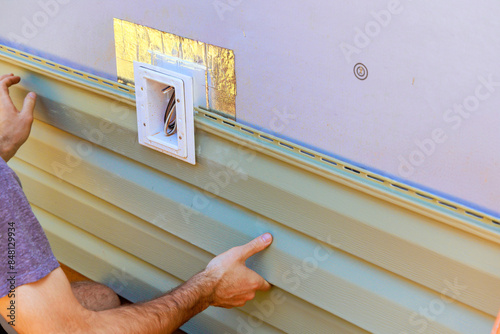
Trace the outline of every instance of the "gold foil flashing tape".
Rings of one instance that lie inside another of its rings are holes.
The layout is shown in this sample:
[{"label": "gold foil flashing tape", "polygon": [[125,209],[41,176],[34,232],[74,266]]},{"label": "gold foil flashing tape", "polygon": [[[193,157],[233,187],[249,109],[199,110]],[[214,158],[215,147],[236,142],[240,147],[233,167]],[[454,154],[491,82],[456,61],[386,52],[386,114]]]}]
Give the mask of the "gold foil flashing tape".
[{"label": "gold foil flashing tape", "polygon": [[217,111],[234,119],[236,115],[236,88],[235,59],[234,52],[231,50],[194,40],[115,18],[114,23],[115,44],[118,82],[134,87],[133,60],[150,64],[152,63],[152,54],[160,53],[205,66],[210,79],[205,81],[210,84],[207,88],[207,106],[201,106]]}]

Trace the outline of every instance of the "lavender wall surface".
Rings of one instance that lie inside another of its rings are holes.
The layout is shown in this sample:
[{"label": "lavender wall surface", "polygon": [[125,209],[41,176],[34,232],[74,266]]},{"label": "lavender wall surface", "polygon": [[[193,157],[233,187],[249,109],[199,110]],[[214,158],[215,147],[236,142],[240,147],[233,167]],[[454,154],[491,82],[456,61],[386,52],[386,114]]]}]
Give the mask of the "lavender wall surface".
[{"label": "lavender wall surface", "polygon": [[[497,56],[500,50],[500,3],[492,0],[466,1],[380,1],[262,1],[223,0],[211,1],[95,1],[56,0],[2,1],[0,18],[0,42],[70,66],[116,80],[116,70],[112,18],[118,18],[234,50],[236,59],[237,95],[237,120],[265,131],[380,173],[499,216],[500,188],[500,143],[498,106],[500,102],[500,67]],[[353,74],[356,63],[366,65],[368,77],[361,81]]]}]

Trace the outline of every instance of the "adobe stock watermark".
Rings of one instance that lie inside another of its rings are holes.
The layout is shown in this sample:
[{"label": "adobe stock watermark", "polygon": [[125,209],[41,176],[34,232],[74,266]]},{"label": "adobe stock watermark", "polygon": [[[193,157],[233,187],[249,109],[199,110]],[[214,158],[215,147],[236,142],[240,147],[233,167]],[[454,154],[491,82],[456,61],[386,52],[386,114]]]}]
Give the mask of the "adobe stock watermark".
[{"label": "adobe stock watermark", "polygon": [[[380,34],[383,30],[389,26],[395,16],[399,15],[406,9],[400,0],[390,0],[387,5],[386,8],[378,11],[372,11],[370,14],[373,19],[369,21],[361,28],[356,26],[354,29],[354,36],[351,43],[343,42],[339,43],[339,47],[345,58],[348,64],[353,61],[352,56],[354,55],[358,55],[374,41]],[[411,2],[413,0],[404,0],[407,2]]]},{"label": "adobe stock watermark", "polygon": [[[455,299],[459,297],[463,291],[467,289],[468,285],[463,285],[459,283],[458,278],[455,278],[452,283],[447,280],[443,281],[446,287],[441,291],[439,298],[432,299],[426,306],[419,307],[418,313],[413,311],[408,320],[411,327],[417,327],[411,333],[421,333],[425,332],[429,325],[429,322],[437,319],[446,309],[446,305],[453,303]],[[399,334],[411,334],[407,331],[403,331]]]},{"label": "adobe stock watermark", "polygon": [[[247,303],[252,305],[255,310],[251,312],[245,317],[238,316],[237,320],[238,322],[237,331],[238,334],[249,334],[258,333],[258,328],[270,317],[271,317],[279,306],[286,302],[286,295],[280,290],[272,289],[269,295],[269,299],[260,302],[255,299]],[[282,282],[289,292],[295,291],[318,270],[320,263],[329,259],[333,252],[330,248],[320,244],[315,247],[312,255],[303,259],[300,263],[296,263],[288,270],[284,271],[281,277]],[[340,244],[333,242],[332,237],[328,236],[325,241],[334,247],[338,248]]]},{"label": "adobe stock watermark", "polygon": [[[188,225],[192,224],[193,217],[198,216],[209,207],[213,199],[217,197],[231,184],[248,180],[248,166],[257,156],[258,150],[248,149],[252,145],[250,139],[244,139],[239,140],[237,149],[233,157],[223,164],[219,164],[215,162],[208,161],[204,164],[207,168],[208,180],[202,185],[200,190],[195,190],[195,194],[192,199],[189,205],[179,203],[177,206],[182,217],[184,223]],[[151,222],[155,225],[163,229],[167,227],[172,214],[168,212],[162,212],[157,214]],[[224,151],[224,149],[218,147],[217,155],[225,155],[229,154],[229,150]]]},{"label": "adobe stock watermark", "polygon": [[446,142],[449,138],[450,132],[458,130],[462,125],[464,120],[469,119],[479,108],[481,103],[489,99],[500,85],[500,81],[494,81],[493,74],[486,76],[478,76],[479,83],[474,90],[473,94],[466,97],[459,103],[448,109],[442,114],[442,120],[449,126],[448,128],[438,127],[432,130],[427,138],[414,140],[416,148],[403,158],[402,154],[398,156],[399,163],[398,170],[398,174],[403,177],[407,178],[413,175],[418,167],[424,164],[426,160],[436,152],[438,146]]},{"label": "adobe stock watermark", "polygon": [[289,112],[287,107],[284,107],[282,111],[274,107],[271,112],[274,115],[269,122],[269,128],[273,134],[277,134],[282,133],[290,123],[291,120],[296,120],[298,117],[293,111]]},{"label": "adobe stock watermark", "polygon": [[42,29],[46,27],[49,23],[51,18],[53,18],[59,14],[62,5],[70,4],[71,0],[39,0],[35,3],[38,5],[38,10],[28,17],[24,16],[21,19],[22,25],[20,34],[13,32],[9,32],[8,35],[9,40],[15,43],[26,44],[38,35]]},{"label": "adobe stock watermark", "polygon": [[[55,176],[62,180],[65,174],[72,172],[82,164],[83,160],[94,152],[94,145],[102,145],[106,136],[115,131],[117,127],[113,122],[104,119],[99,122],[99,126],[96,128],[83,128],[81,131],[82,136],[87,140],[81,140],[73,147],[70,145],[66,145],[65,149],[66,153],[64,163],[59,161],[52,161],[51,166]],[[111,105],[111,112],[117,115],[118,119],[125,119],[128,115],[128,109],[122,105],[116,102]]]},{"label": "adobe stock watermark", "polygon": [[[185,224],[191,224],[192,217],[201,214],[201,212],[209,207],[211,200],[222,193],[230,184],[248,180],[248,174],[246,170],[246,165],[252,162],[257,156],[256,152],[245,147],[246,145],[240,143],[237,150],[238,156],[228,161],[224,164],[215,169],[211,169],[208,173],[209,181],[204,184],[201,191],[197,191],[189,207],[181,204],[178,206]],[[157,218],[164,223],[157,226],[163,227],[168,215],[162,215]]]},{"label": "adobe stock watermark", "polygon": [[224,21],[225,17],[224,16],[226,12],[231,12],[243,2],[243,0],[215,0],[212,4],[218,16],[221,21]]},{"label": "adobe stock watermark", "polygon": [[[254,161],[261,148],[256,148],[251,139],[242,138],[239,142],[237,150],[238,156],[226,162],[226,164],[210,170],[208,173],[210,180],[202,186],[203,191],[198,191],[194,197],[190,206],[178,205],[185,224],[190,224],[192,216],[198,214],[209,206],[213,198],[220,195],[225,188],[232,184],[241,181],[248,181],[248,165]],[[291,124],[291,120],[299,118],[295,113],[289,112],[285,106],[281,111],[274,107],[270,112],[274,115],[269,121],[268,127],[271,133],[276,134],[282,132]],[[161,214],[156,217],[154,221],[156,225],[162,227],[166,222],[168,214]],[[222,154],[225,152],[217,152]]]},{"label": "adobe stock watermark", "polygon": [[134,280],[134,277],[129,274],[125,268],[120,268],[120,270],[114,269],[110,272],[112,277],[108,280],[106,285],[112,289],[116,294],[121,295],[122,292],[128,287],[129,283],[129,282]]}]

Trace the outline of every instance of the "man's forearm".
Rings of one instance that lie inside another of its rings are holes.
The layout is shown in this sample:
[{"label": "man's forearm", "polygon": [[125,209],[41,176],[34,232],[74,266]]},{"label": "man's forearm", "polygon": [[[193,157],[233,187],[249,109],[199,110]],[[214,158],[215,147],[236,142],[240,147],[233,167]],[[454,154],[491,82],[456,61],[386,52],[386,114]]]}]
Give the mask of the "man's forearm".
[{"label": "man's forearm", "polygon": [[93,332],[100,333],[169,333],[178,328],[192,317],[206,309],[210,305],[215,282],[204,271],[194,276],[188,281],[174,290],[154,300],[145,303],[129,305],[114,309],[99,312],[95,312],[89,320]]},{"label": "man's forearm", "polygon": [[[150,302],[97,312],[87,310],[81,305],[73,294],[70,284],[61,268],[57,268],[45,277],[35,282],[16,287],[16,302],[18,306],[16,329],[19,333],[111,333],[127,334],[170,333],[176,329],[192,317],[210,306],[230,308],[241,306],[253,298],[258,290],[267,291],[272,287],[258,274],[245,266],[245,261],[251,256],[268,247],[272,240],[271,235],[265,234],[242,246],[234,247],[211,260],[204,271],[194,276],[187,282],[171,292]],[[0,298],[0,313],[6,320],[10,301],[8,295]]]}]

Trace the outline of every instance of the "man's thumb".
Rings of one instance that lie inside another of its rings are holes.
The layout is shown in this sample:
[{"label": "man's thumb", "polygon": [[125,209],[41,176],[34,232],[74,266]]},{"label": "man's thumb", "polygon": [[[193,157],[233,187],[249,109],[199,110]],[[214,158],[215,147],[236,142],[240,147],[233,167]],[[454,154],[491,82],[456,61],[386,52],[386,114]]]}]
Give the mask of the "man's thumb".
[{"label": "man's thumb", "polygon": [[33,116],[33,113],[36,102],[36,94],[33,92],[29,92],[24,101],[21,113],[24,115],[29,114],[27,115]]},{"label": "man's thumb", "polygon": [[270,233],[266,233],[254,239],[248,243],[242,246],[242,260],[246,261],[245,260],[252,256],[268,247],[272,242],[273,238],[271,234]]}]

